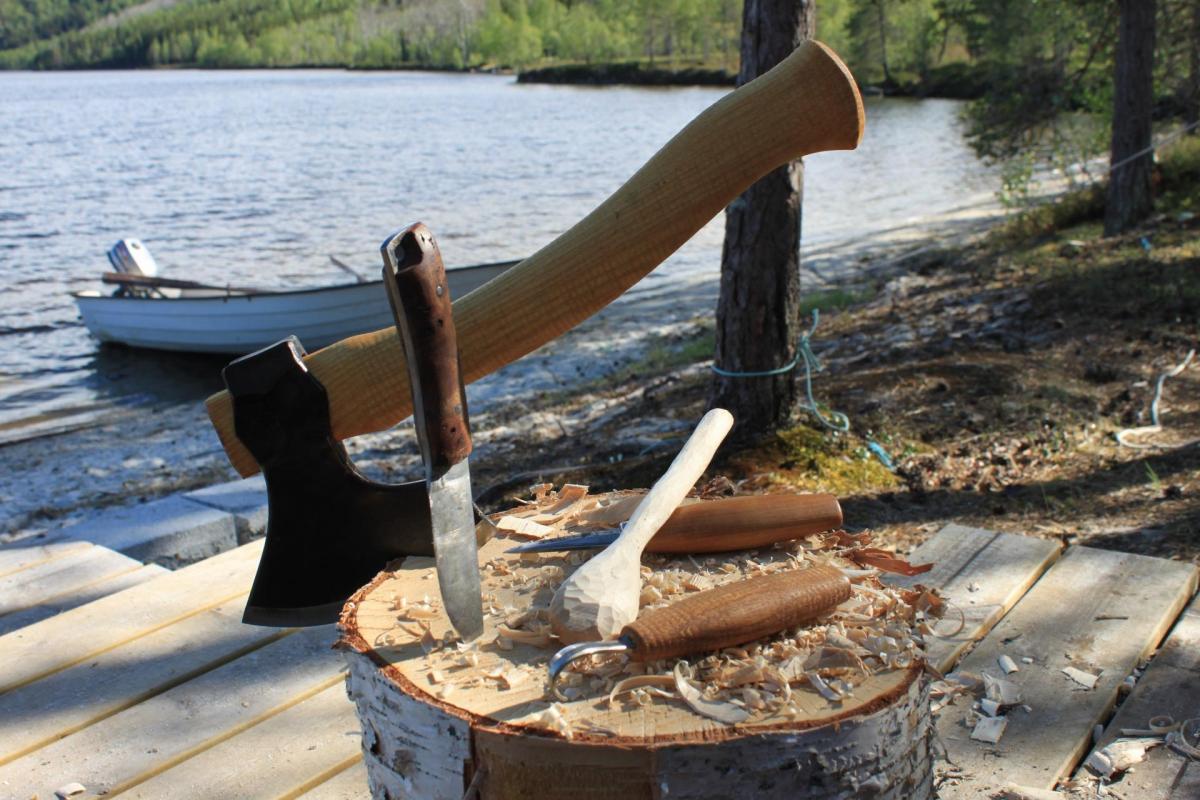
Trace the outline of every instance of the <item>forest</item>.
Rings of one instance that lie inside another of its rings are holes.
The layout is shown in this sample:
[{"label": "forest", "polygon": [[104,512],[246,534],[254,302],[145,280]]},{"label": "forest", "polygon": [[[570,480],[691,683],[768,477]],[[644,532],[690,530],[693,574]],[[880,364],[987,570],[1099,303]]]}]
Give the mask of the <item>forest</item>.
[{"label": "forest", "polygon": [[[343,66],[365,68],[522,69],[556,63],[638,62],[669,69],[701,66],[736,74],[742,9],[736,0],[239,0],[0,0],[0,67],[50,69],[151,67],[173,65],[214,68]],[[1082,107],[1104,107],[1115,34],[1115,3],[1097,0],[1053,4],[1034,0],[817,0],[817,34],[848,61],[861,83],[886,90],[974,98],[993,88],[1046,84],[1050,77],[1068,77],[1064,96],[1027,98],[1034,109],[1044,102]],[[1188,0],[1160,1],[1161,86],[1177,95],[1187,80],[1194,80],[1195,55],[1187,51],[1191,24],[1171,25],[1167,20],[1193,17]]]}]

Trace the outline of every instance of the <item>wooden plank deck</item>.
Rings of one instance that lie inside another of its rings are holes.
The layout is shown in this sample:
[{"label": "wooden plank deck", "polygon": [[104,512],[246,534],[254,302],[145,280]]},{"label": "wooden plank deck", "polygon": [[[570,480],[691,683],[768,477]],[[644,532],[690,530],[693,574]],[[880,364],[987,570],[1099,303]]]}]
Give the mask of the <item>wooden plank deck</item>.
[{"label": "wooden plank deck", "polygon": [[[1121,682],[1159,643],[1197,588],[1196,568],[1184,563],[1076,546],[1071,548],[957,666],[962,673],[1003,675],[996,660],[1005,653],[1021,666],[1011,677],[1031,711],[1010,710],[1004,736],[998,744],[986,744],[970,739],[973,726],[969,704],[962,701],[945,709],[938,719],[937,730],[947,750],[948,760],[971,776],[970,782],[942,791],[947,799],[983,797],[1011,782],[1034,788],[1052,789],[1058,780],[1069,775],[1090,746],[1093,727],[1104,720],[1116,701]],[[1070,666],[1100,677],[1092,690],[1079,685],[1061,671]]]},{"label": "wooden plank deck", "polygon": [[[341,656],[332,650],[333,627],[281,630],[241,625],[239,616],[261,549],[261,541],[82,604],[0,637],[0,798],[54,797],[55,790],[76,781],[87,788],[80,797],[305,798],[309,800],[349,800],[368,796],[358,721],[345,693]],[[943,798],[982,797],[1012,779],[1012,758],[1029,758],[1037,780],[1016,781],[1047,786],[1070,773],[1084,752],[1093,723],[1102,720],[1128,670],[1159,643],[1195,589],[1196,573],[1189,565],[1076,547],[1062,554],[1056,542],[949,525],[910,556],[915,561],[936,561],[936,569],[910,581],[937,587],[963,613],[964,629],[929,643],[931,661],[940,668],[997,671],[996,654],[1035,655],[1017,676],[1037,717],[1064,725],[1062,742],[1047,744],[1024,728],[1016,711],[1000,745],[983,745],[964,737],[960,721],[970,703],[965,697],[942,713],[938,727],[956,759],[972,776],[943,790]],[[1197,623],[1194,610],[1182,618],[1121,713],[1138,719],[1170,693],[1162,687],[1183,676],[1195,683]],[[48,546],[16,554],[0,550],[0,580],[30,570],[62,574],[87,548]],[[1062,662],[1104,672],[1095,691],[1076,690],[1057,668]],[[1178,776],[1171,800],[1195,778],[1193,771]]]},{"label": "wooden plank deck", "polygon": [[[1122,728],[1146,730],[1151,719],[1168,715],[1176,722],[1183,722],[1184,718],[1200,716],[1200,598],[1196,598],[1181,615],[1146,671],[1106,728],[1095,749],[1099,749],[1120,737]],[[1160,746],[1150,751],[1146,760],[1117,784],[1118,788],[1145,800],[1193,800],[1200,797],[1200,764]]]}]

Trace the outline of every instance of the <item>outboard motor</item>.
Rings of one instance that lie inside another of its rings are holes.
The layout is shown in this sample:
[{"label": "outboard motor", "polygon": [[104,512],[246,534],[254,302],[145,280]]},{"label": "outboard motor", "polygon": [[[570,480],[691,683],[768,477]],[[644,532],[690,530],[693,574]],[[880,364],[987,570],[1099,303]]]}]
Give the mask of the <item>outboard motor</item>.
[{"label": "outboard motor", "polygon": [[137,239],[128,238],[120,240],[109,249],[107,256],[114,269],[118,272],[149,277],[154,277],[158,275],[158,268],[154,259],[146,247]]}]

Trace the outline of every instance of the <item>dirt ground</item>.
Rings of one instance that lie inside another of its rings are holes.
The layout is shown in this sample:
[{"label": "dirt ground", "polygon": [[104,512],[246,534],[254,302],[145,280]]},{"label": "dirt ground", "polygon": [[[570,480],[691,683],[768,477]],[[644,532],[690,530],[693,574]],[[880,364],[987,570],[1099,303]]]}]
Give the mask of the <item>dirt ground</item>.
[{"label": "dirt ground", "polygon": [[[1173,203],[1133,234],[1104,239],[1088,208],[1055,213],[1084,221],[1027,219],[997,230],[974,246],[934,254],[899,278],[824,298],[835,305],[865,294],[871,298],[823,313],[813,344],[826,369],[813,377],[816,400],[849,416],[849,433],[827,431],[808,413],[799,413],[792,427],[722,451],[709,473],[733,493],[831,490],[842,499],[847,527],[873,529],[879,538],[905,552],[949,521],[1200,563],[1200,362],[1163,381],[1160,431],[1127,435],[1134,447],[1118,445],[1117,432],[1148,425],[1158,377],[1181,363],[1200,338],[1200,221],[1185,201]],[[658,344],[650,359],[569,398],[545,394],[512,418],[525,420],[521,446],[477,465],[478,485],[493,487],[483,501],[494,508],[539,480],[587,483],[599,490],[649,485],[660,474],[704,410],[710,383],[711,324],[701,321]],[[874,441],[895,464],[892,472],[867,446]]]}]

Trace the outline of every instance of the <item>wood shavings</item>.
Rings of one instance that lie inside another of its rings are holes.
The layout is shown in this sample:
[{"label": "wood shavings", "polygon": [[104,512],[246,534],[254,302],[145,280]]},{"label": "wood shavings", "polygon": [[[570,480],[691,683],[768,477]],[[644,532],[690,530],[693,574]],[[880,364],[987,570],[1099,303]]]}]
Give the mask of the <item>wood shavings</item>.
[{"label": "wood shavings", "polygon": [[550,635],[546,629],[538,630],[522,630],[510,628],[506,625],[500,625],[497,629],[498,637],[540,648],[548,647],[551,643]]},{"label": "wood shavings", "polygon": [[1125,739],[1114,741],[1105,747],[1090,754],[1083,764],[1101,778],[1110,779],[1115,775],[1126,771],[1131,767],[1144,760],[1149,749],[1164,744],[1161,738],[1149,738]]},{"label": "wood shavings", "polygon": [[689,707],[698,714],[723,723],[732,725],[742,723],[749,719],[750,715],[746,710],[742,709],[727,701],[716,701],[705,698],[701,691],[691,684],[688,678],[684,674],[684,662],[680,661],[675,666],[673,674],[675,686],[680,696]]},{"label": "wood shavings", "polygon": [[627,692],[642,688],[649,687],[675,689],[675,677],[667,675],[641,675],[627,678],[619,682],[613,687],[608,696],[608,705],[613,705],[617,697]]},{"label": "wood shavings", "polygon": [[823,697],[830,702],[840,702],[842,697],[837,691],[822,679],[820,675],[814,671],[805,671],[804,676],[812,687]]},{"label": "wood shavings", "polygon": [[527,518],[521,518],[511,515],[505,515],[496,523],[496,527],[516,537],[536,540],[542,539],[555,532],[555,528],[540,523]]},{"label": "wood shavings", "polygon": [[[818,551],[797,540],[749,553],[707,556],[650,554],[642,561],[641,607],[660,607],[688,594],[743,580],[748,577],[826,564],[853,573],[854,597],[821,619],[758,641],[681,661],[643,663],[611,658],[584,659],[562,676],[559,686],[565,698],[586,704],[597,701],[637,706],[655,703],[662,697],[680,698],[697,714],[727,724],[775,719],[799,719],[811,714],[813,704],[840,704],[877,675],[910,668],[922,654],[921,628],[936,630],[947,603],[923,586],[906,589],[881,584],[879,569],[860,569],[844,555],[849,548],[870,548],[870,533],[844,534],[809,539],[823,545]],[[442,654],[434,665],[449,677],[436,688],[463,690],[464,682],[452,680],[453,670],[468,667],[482,689],[501,689],[500,668],[515,661],[528,665],[539,658],[519,646],[552,647],[542,606],[573,567],[591,554],[570,553],[562,556],[493,557],[484,567],[484,603],[491,635],[482,646],[483,652]],[[587,496],[583,487],[555,492],[549,486],[524,508],[493,516],[505,526],[540,534],[540,526],[566,534],[613,526],[629,517],[645,493]],[[428,653],[438,645],[423,635]],[[952,690],[943,695],[947,702],[962,690]],[[481,666],[491,677],[479,678]],[[683,679],[674,673],[682,663]],[[554,728],[548,717],[541,727]],[[563,520],[573,515],[569,529]]]},{"label": "wood shavings", "polygon": [[1099,679],[1099,675],[1089,673],[1074,667],[1069,666],[1060,670],[1072,680],[1090,690],[1094,688]]},{"label": "wood shavings", "polygon": [[1019,686],[1010,680],[996,677],[984,672],[982,676],[986,697],[1005,707],[1021,703],[1021,694]]},{"label": "wood shavings", "polygon": [[525,678],[524,673],[512,668],[498,667],[482,673],[483,677],[497,682],[501,689],[508,690],[514,686],[524,682]]},{"label": "wood shavings", "polygon": [[65,800],[76,795],[86,792],[86,787],[76,781],[65,785],[55,790],[54,795],[60,800]]},{"label": "wood shavings", "polygon": [[564,711],[564,707],[560,703],[554,702],[546,709],[512,720],[510,724],[527,726],[531,728],[547,731],[557,734],[568,740],[573,739],[573,731]]},{"label": "wood shavings", "polygon": [[979,719],[971,733],[970,738],[974,740],[992,744],[998,743],[1003,735],[1007,724],[1007,717],[983,717]]},{"label": "wood shavings", "polygon": [[445,675],[440,670],[432,669],[427,675],[427,679],[431,685],[436,685],[444,683],[445,679]]}]

